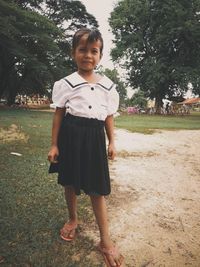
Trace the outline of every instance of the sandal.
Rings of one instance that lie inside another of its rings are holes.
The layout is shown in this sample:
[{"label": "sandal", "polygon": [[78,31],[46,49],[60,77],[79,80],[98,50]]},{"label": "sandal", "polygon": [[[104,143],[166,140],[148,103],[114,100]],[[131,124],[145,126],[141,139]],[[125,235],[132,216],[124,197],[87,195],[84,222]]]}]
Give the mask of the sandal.
[{"label": "sandal", "polygon": [[[77,224],[71,225],[69,223],[65,223],[63,227],[60,231],[60,236],[63,240],[68,241],[73,241],[75,238],[76,234]],[[73,235],[74,236],[70,236],[70,235],[73,230],[75,231]]]},{"label": "sandal", "polygon": [[116,265],[116,267],[118,267],[122,266],[122,265],[124,258],[119,252],[116,247],[113,246],[111,249],[107,249],[101,246],[101,245],[99,242],[98,249],[102,255],[104,259],[104,263],[105,262],[107,267],[112,267],[107,258],[107,255],[109,255],[113,257],[114,258],[119,257],[117,258],[121,259],[121,263],[120,265]]}]

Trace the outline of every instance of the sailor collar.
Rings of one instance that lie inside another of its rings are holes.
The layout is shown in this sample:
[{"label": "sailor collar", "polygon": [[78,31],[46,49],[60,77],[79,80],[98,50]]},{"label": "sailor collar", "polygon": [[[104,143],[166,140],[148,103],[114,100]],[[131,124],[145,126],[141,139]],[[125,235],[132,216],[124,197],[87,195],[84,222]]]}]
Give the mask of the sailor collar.
[{"label": "sailor collar", "polygon": [[[91,84],[88,82],[76,72],[75,72],[68,76],[62,79],[72,88],[70,89],[77,89],[84,85],[86,85]],[[95,84],[98,85],[104,89],[108,91],[110,91],[114,85],[114,84],[108,77],[104,76]]]}]

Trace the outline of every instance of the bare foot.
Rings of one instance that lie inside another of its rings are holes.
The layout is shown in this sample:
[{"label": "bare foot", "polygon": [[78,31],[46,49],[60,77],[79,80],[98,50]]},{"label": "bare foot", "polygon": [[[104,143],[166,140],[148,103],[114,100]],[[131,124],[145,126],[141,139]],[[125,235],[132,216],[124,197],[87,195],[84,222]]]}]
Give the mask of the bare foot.
[{"label": "bare foot", "polygon": [[75,236],[76,236],[77,222],[74,222],[70,221],[66,223],[65,223],[63,227],[60,231],[60,236],[63,240],[67,241],[71,241],[74,240]]},{"label": "bare foot", "polygon": [[122,266],[122,265],[124,258],[120,253],[116,247],[114,245],[112,241],[108,241],[104,242],[102,240],[99,244],[99,249],[104,258],[104,260],[108,267],[118,267]]}]

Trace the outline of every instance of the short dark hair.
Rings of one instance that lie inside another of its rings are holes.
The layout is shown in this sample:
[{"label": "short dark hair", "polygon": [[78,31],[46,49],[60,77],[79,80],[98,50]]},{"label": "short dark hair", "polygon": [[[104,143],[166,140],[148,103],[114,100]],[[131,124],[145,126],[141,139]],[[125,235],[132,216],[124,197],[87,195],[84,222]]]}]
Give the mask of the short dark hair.
[{"label": "short dark hair", "polygon": [[72,49],[74,52],[79,43],[81,38],[86,34],[88,35],[87,42],[90,43],[94,42],[99,40],[101,43],[100,52],[102,55],[103,47],[104,45],[102,36],[98,29],[94,28],[90,29],[86,28],[81,28],[74,34],[72,42]]}]

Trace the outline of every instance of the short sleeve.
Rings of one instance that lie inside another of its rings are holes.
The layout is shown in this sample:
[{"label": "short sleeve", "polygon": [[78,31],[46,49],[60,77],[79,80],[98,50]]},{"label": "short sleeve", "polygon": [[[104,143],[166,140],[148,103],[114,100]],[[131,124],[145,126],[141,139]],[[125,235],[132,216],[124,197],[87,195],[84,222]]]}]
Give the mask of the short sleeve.
[{"label": "short sleeve", "polygon": [[61,79],[61,80],[55,82],[53,87],[52,98],[53,104],[57,107],[64,108],[69,96],[70,90],[65,82]]},{"label": "short sleeve", "polygon": [[115,87],[117,86],[115,86],[109,91],[108,96],[108,116],[111,115],[112,115],[117,112],[119,105],[119,95]]}]

